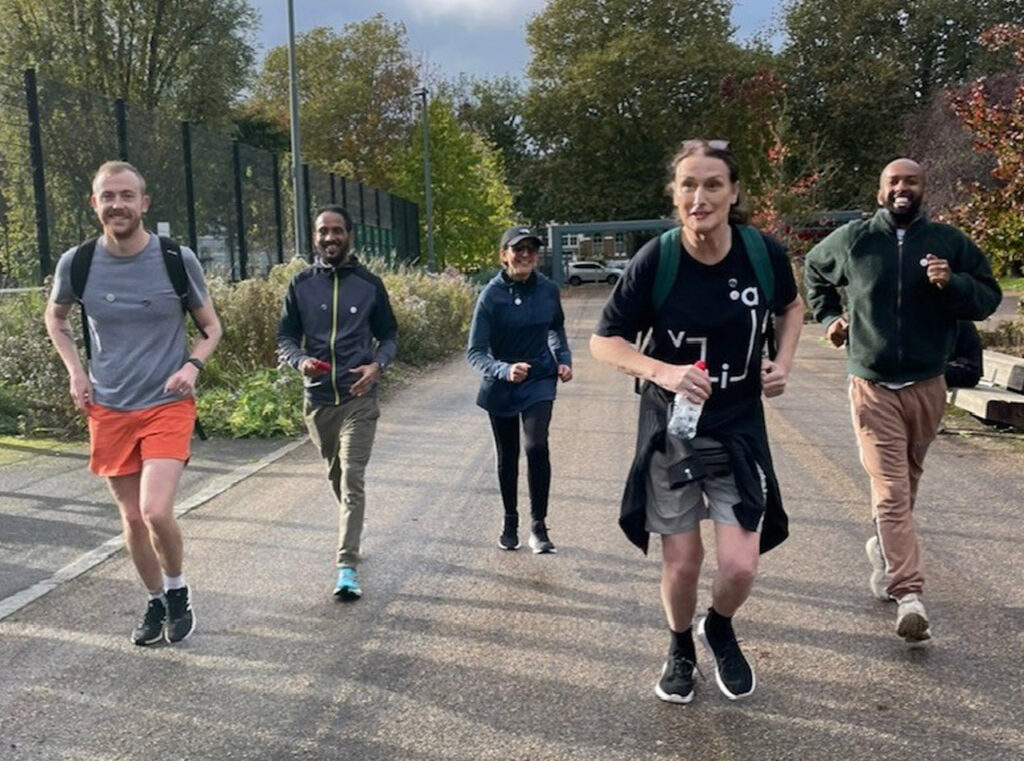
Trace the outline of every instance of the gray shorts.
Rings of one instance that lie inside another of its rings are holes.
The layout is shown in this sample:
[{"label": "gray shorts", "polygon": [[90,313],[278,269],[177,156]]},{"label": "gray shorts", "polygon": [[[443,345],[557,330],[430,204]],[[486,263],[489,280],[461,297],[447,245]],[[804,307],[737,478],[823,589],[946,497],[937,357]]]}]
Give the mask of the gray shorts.
[{"label": "gray shorts", "polygon": [[[711,519],[717,523],[739,526],[733,507],[741,501],[729,463],[727,453],[717,440],[698,436],[693,442],[694,447],[701,455],[707,467],[708,475],[705,479],[674,490],[669,488],[667,473],[667,455],[658,451],[653,452],[647,478],[646,530],[653,533],[669,535],[695,530],[701,520]],[[767,487],[764,473],[758,468],[763,493]]]}]

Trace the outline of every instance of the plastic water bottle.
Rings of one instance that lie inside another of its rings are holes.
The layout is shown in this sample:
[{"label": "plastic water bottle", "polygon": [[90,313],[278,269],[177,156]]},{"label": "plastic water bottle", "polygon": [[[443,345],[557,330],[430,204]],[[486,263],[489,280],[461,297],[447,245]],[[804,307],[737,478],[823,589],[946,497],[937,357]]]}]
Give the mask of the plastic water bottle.
[{"label": "plastic water bottle", "polygon": [[[674,400],[669,409],[668,432],[674,436],[682,439],[689,440],[695,437],[698,423],[703,407],[703,402],[692,402],[680,393],[676,393]],[[699,360],[693,365],[702,371],[706,371],[706,364],[703,360]]]}]

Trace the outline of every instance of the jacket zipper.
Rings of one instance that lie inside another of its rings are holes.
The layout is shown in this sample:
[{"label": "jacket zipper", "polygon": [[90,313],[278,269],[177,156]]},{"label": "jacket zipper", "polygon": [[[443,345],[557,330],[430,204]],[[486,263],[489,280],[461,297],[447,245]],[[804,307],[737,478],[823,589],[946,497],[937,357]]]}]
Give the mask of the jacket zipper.
[{"label": "jacket zipper", "polygon": [[332,273],[332,299],[331,320],[330,345],[331,381],[335,399],[335,405],[341,405],[340,395],[337,383],[336,368],[336,358],[335,345],[337,333],[338,321],[338,274],[336,271]]},{"label": "jacket zipper", "polygon": [[906,231],[904,231],[904,238],[900,237],[897,230],[898,259],[897,260],[898,269],[897,278],[897,313],[896,317],[897,333],[897,366],[901,371],[902,367],[902,293],[902,272],[903,268],[902,263],[903,247]]}]

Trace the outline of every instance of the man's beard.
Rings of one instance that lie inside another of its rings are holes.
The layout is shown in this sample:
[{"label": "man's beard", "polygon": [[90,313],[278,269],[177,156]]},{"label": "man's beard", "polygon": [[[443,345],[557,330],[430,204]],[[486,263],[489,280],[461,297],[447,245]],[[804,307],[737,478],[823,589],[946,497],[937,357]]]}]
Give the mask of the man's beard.
[{"label": "man's beard", "polygon": [[318,245],[317,247],[320,256],[325,262],[336,265],[345,263],[348,259],[350,254],[350,245],[338,246],[336,253],[332,254],[328,253],[327,249]]},{"label": "man's beard", "polygon": [[[107,220],[109,225],[105,225],[105,231],[115,239],[120,240],[128,240],[138,231],[142,224],[142,219],[130,216],[109,216]],[[130,226],[122,231],[116,231],[109,223],[115,220],[129,220]]]},{"label": "man's beard", "polygon": [[909,224],[919,215],[921,207],[921,198],[918,196],[900,196],[909,199],[909,205],[904,207],[898,207],[894,204],[897,198],[895,192],[891,192],[887,197],[885,207],[891,214],[895,222],[899,225]]}]

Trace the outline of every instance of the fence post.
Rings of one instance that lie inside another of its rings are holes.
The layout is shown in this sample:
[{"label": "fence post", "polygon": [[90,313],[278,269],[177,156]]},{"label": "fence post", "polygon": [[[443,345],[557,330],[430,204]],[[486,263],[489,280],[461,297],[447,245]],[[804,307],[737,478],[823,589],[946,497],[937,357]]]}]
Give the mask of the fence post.
[{"label": "fence post", "polygon": [[119,157],[121,161],[128,161],[127,111],[126,108],[126,102],[122,99],[116,99],[114,105]]},{"label": "fence post", "polygon": [[341,176],[341,197],[342,195],[341,205],[348,210],[347,184],[348,184],[345,176]]},{"label": "fence post", "polygon": [[281,188],[279,166],[280,157],[276,153],[271,155],[272,165],[272,179],[274,203],[275,226],[276,230],[275,236],[277,248],[277,255],[278,263],[281,264],[284,262],[283,252],[283,225],[281,195]]},{"label": "fence post", "polygon": [[198,257],[199,252],[198,245],[195,205],[195,197],[191,140],[191,124],[184,120],[181,124],[182,132],[182,144],[185,186],[185,199],[189,245]]},{"label": "fence post", "polygon": [[309,260],[312,261],[314,257],[312,242],[313,238],[313,224],[311,204],[309,164],[303,164],[302,169],[305,206],[303,212],[306,223],[306,229],[309,234],[309,238],[305,242],[306,248],[310,251]]},{"label": "fence post", "polygon": [[38,94],[35,69],[26,69],[24,75],[27,108],[30,161],[33,178],[37,240],[40,268],[39,279],[40,285],[51,272],[51,266],[43,151],[38,102]]},{"label": "fence post", "polygon": [[248,276],[247,248],[245,239],[244,206],[242,194],[242,184],[239,140],[232,140],[232,163],[234,182],[234,199],[239,258],[239,279],[244,281]]},{"label": "fence post", "polygon": [[336,175],[332,172],[329,173],[330,191],[330,200],[331,204],[336,204]]},{"label": "fence post", "polygon": [[364,185],[360,180],[357,184],[358,185],[359,205],[360,212],[359,213],[359,236],[364,239],[367,237],[366,232],[366,221],[365,204]]},{"label": "fence post", "polygon": [[384,251],[384,243],[383,228],[381,216],[381,208],[380,197],[381,191],[378,189],[374,189],[375,212],[376,218],[376,231],[375,236],[377,243],[377,249],[376,254],[381,255]]}]

